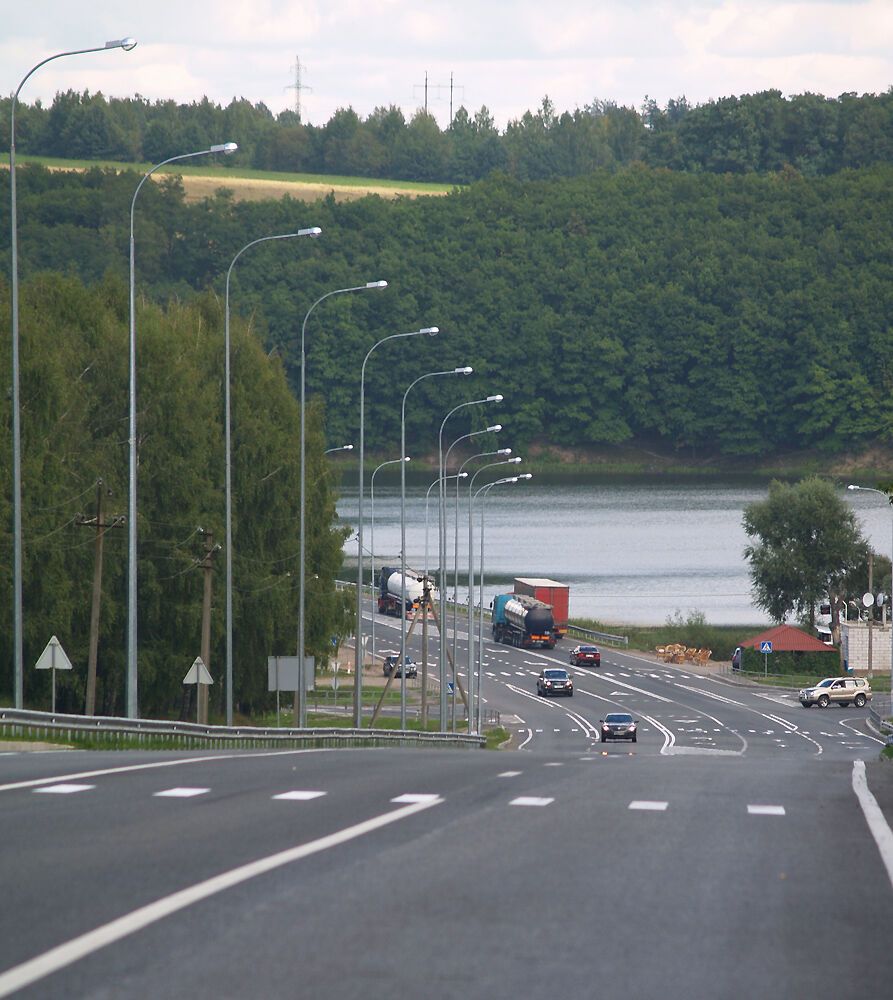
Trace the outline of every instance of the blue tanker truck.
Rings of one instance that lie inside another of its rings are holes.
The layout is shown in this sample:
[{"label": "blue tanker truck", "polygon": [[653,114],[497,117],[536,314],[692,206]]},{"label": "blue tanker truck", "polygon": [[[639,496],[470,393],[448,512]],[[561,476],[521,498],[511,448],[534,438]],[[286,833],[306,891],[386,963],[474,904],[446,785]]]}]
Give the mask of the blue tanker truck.
[{"label": "blue tanker truck", "polygon": [[495,641],[517,647],[531,648],[540,647],[552,649],[555,645],[554,622],[551,607],[542,602],[524,595],[510,594],[503,594],[495,596],[492,607],[492,636]]}]

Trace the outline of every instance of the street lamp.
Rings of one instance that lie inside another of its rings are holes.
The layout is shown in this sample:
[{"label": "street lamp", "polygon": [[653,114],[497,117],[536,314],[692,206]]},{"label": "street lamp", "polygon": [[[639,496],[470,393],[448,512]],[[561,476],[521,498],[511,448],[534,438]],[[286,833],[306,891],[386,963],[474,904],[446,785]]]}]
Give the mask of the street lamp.
[{"label": "street lamp", "polygon": [[321,303],[332,296],[361,291],[386,288],[388,282],[381,280],[364,283],[364,285],[347,287],[327,292],[314,301],[305,315],[301,330],[300,355],[300,440],[299,503],[300,507],[299,524],[299,581],[298,640],[297,645],[299,690],[295,700],[295,723],[300,728],[304,728],[306,724],[305,647],[305,557],[306,548],[305,529],[305,512],[306,506],[305,483],[305,334],[308,320],[314,309]]},{"label": "street lamp", "polygon": [[346,444],[341,446],[330,448],[325,450],[323,454],[329,454],[341,451],[349,451],[353,450],[354,446],[353,444]]},{"label": "street lamp", "polygon": [[[878,489],[858,486],[858,485],[851,484],[846,487],[850,491],[858,491],[874,493],[883,496],[888,503],[893,504],[893,498],[887,493]],[[893,690],[893,605],[891,607],[891,690]],[[893,542],[891,542],[891,574],[893,574]],[[891,590],[893,590],[893,575],[891,575]]]},{"label": "street lamp", "polygon": [[14,549],[13,553],[14,573],[14,708],[23,708],[23,624],[21,474],[20,376],[19,367],[19,296],[17,234],[17,210],[15,136],[15,113],[19,94],[27,81],[36,71],[47,63],[63,57],[115,49],[131,50],[138,44],[134,38],[128,38],[108,41],[102,46],[63,52],[47,57],[31,68],[21,80],[11,99],[10,110],[10,150],[9,157],[11,216],[11,259],[12,281],[11,296],[12,330],[12,398],[13,448],[13,521]]},{"label": "street lamp", "polygon": [[[452,654],[454,668],[457,672],[457,606],[458,584],[458,530],[459,508],[459,481],[456,477],[454,529],[454,579],[453,602],[453,631]],[[448,449],[444,459],[445,469],[449,464],[449,459],[453,448],[462,441],[488,433],[499,433],[502,429],[502,425],[497,423],[480,430],[467,433],[455,439]],[[452,728],[455,732],[456,684],[454,684],[451,710]],[[471,700],[471,681],[469,673],[467,697]],[[464,467],[464,462],[459,471]],[[469,604],[471,598],[469,593]]]},{"label": "street lamp", "polygon": [[230,284],[232,272],[237,261],[245,251],[260,243],[290,239],[303,236],[317,237],[322,232],[317,226],[290,233],[266,236],[249,242],[236,253],[227,271],[225,287],[225,381],[224,385],[225,405],[225,477],[226,561],[226,725],[233,726],[233,583],[232,560],[232,490],[231,481],[232,459],[231,434],[231,351],[230,328]]},{"label": "street lamp", "polygon": [[505,484],[515,484],[522,480],[529,481],[533,474],[527,473],[514,477],[507,477],[485,485],[480,488],[474,496],[482,494],[481,507],[481,526],[479,572],[479,628],[477,673],[478,677],[477,686],[477,711],[475,715],[475,731],[479,734],[482,728],[482,711],[481,686],[483,673],[482,668],[484,601],[484,532],[485,520],[484,516],[485,506],[484,501],[491,488]]},{"label": "street lamp", "polygon": [[440,600],[441,631],[442,631],[439,660],[441,726],[446,718],[446,681],[445,628],[444,621],[446,604],[445,595],[445,572],[446,550],[445,497],[443,437],[444,428],[450,417],[464,407],[502,401],[504,397],[500,393],[482,399],[467,401],[456,406],[448,412],[441,423],[438,437],[439,453],[439,477],[440,481],[439,498],[439,555],[440,571],[442,578]]},{"label": "street lamp", "polygon": [[381,469],[391,465],[411,462],[410,457],[404,455],[404,458],[382,462],[376,467],[370,478],[370,513],[371,537],[369,550],[371,563],[370,581],[373,593],[373,604],[371,618],[370,640],[371,648],[371,656],[373,668],[375,663],[375,625],[376,611],[374,598],[375,582],[375,570],[374,555],[375,551],[374,534],[374,488],[375,476]]},{"label": "street lamp", "polygon": [[171,157],[156,164],[145,173],[137,186],[132,199],[130,213],[129,264],[129,481],[128,506],[128,616],[127,663],[125,683],[126,718],[138,718],[137,636],[137,460],[136,427],[136,328],[135,305],[135,255],[134,220],[136,200],[144,183],[159,168],[173,162],[205,155],[218,153],[231,154],[239,148],[233,141],[211,146],[207,149]]},{"label": "street lamp", "polygon": [[[425,557],[424,570],[426,578],[429,574],[428,547],[428,509],[431,490],[442,481],[437,477],[429,486],[426,491],[425,508]],[[448,481],[452,479],[463,479],[468,478],[468,472],[459,472],[458,474],[445,477]]]},{"label": "street lamp", "polygon": [[[406,601],[405,586],[406,582],[405,499],[405,465],[401,470],[401,626],[400,661],[401,665],[405,664],[405,607]],[[449,370],[430,372],[417,377],[407,388],[403,395],[401,411],[401,453],[405,453],[405,418],[407,397],[414,386],[429,378],[452,375],[469,375],[473,373],[473,367],[463,366]],[[405,692],[405,670],[401,668],[401,729],[405,729],[406,715]],[[440,618],[440,645],[442,651],[445,640],[444,617]],[[443,580],[440,593],[443,594]],[[443,716],[441,716],[441,726],[443,726]],[[441,492],[444,487],[441,482]]]},{"label": "street lamp", "polygon": [[[366,365],[373,352],[384,343],[396,339],[422,335],[435,336],[440,332],[438,327],[427,327],[414,331],[386,336],[373,344],[365,356],[361,368],[360,401],[359,471],[358,524],[357,539],[358,547],[356,626],[354,703],[354,727],[360,729],[362,722],[362,600],[363,578],[363,511],[364,489],[364,415],[365,373]],[[401,453],[405,453],[405,448],[401,448]]]}]

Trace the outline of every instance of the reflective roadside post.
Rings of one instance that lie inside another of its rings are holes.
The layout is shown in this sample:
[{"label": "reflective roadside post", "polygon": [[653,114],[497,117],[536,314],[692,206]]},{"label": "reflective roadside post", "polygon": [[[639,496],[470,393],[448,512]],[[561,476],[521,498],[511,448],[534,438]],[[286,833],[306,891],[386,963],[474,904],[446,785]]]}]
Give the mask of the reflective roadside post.
[{"label": "reflective roadside post", "polygon": [[436,336],[440,332],[438,327],[426,327],[418,330],[386,336],[373,344],[365,356],[361,368],[360,399],[359,472],[358,520],[357,541],[358,547],[357,563],[356,628],[355,658],[354,707],[354,728],[360,728],[362,724],[362,643],[363,539],[364,471],[364,406],[366,365],[373,352],[381,345],[395,339],[417,336]]},{"label": "reflective roadside post", "polygon": [[129,478],[128,501],[128,575],[127,658],[125,684],[126,718],[138,718],[137,623],[137,448],[136,425],[136,352],[134,216],[137,198],[145,182],[156,170],[170,163],[201,156],[219,153],[230,155],[239,148],[234,141],[213,145],[206,149],[170,157],[156,164],[147,171],[138,183],[131,202],[129,249]]},{"label": "reflective roadside post", "polygon": [[507,477],[485,485],[480,488],[475,495],[481,494],[481,520],[479,574],[479,634],[477,671],[478,677],[477,690],[478,694],[475,718],[475,731],[480,734],[482,727],[482,700],[481,696],[483,648],[484,590],[484,555],[485,501],[490,489],[496,486],[507,484],[515,484],[522,480],[532,480],[532,474],[528,473],[515,477]]},{"label": "reflective roadside post", "polygon": [[[893,497],[889,494],[879,489],[864,487],[853,484],[849,484],[846,488],[850,491],[858,491],[874,493],[884,497],[888,504],[893,505]],[[893,692],[893,604],[891,604],[890,626],[891,630],[891,662],[890,666],[891,682],[891,692]],[[891,540],[891,574],[893,574],[893,540]],[[893,590],[893,575],[891,575],[891,590]]]},{"label": "reflective roadside post", "polygon": [[226,274],[225,291],[225,376],[224,384],[225,410],[224,416],[225,430],[225,501],[226,537],[225,541],[226,557],[226,726],[233,726],[233,582],[232,559],[232,474],[231,417],[231,351],[230,328],[230,286],[232,271],[237,261],[244,252],[260,243],[290,239],[302,236],[317,237],[321,231],[317,226],[290,233],[265,236],[247,243],[234,256]]},{"label": "reflective roadside post", "polygon": [[11,299],[12,383],[11,389],[13,456],[13,614],[14,708],[23,709],[23,619],[21,473],[20,369],[19,360],[19,282],[18,278],[15,113],[19,94],[27,81],[37,70],[51,61],[70,56],[117,49],[130,52],[137,44],[135,39],[128,37],[107,41],[104,45],[54,54],[35,64],[22,78],[11,99],[10,106],[10,145],[9,160],[11,216]]},{"label": "reflective roadside post", "polygon": [[305,455],[306,421],[305,374],[306,367],[305,344],[306,327],[311,314],[318,305],[329,298],[341,294],[387,288],[387,281],[377,280],[360,285],[337,289],[327,292],[314,301],[307,311],[302,322],[300,346],[300,438],[299,461],[299,596],[297,648],[299,689],[295,699],[295,724],[300,728],[306,727],[305,633],[305,562],[306,558],[305,523],[306,495],[305,481]]}]

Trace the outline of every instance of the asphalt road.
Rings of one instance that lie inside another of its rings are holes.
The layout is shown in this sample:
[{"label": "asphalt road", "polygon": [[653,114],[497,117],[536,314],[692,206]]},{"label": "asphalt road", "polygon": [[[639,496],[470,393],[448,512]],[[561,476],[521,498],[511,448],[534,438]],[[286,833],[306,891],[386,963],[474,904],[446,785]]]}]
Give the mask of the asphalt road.
[{"label": "asphalt road", "polygon": [[[577,669],[574,699],[538,699],[534,679],[544,662],[566,662],[564,650],[541,654],[487,644],[483,696],[513,732],[514,752],[377,750],[179,754],[63,752],[0,754],[0,996],[51,997],[569,997],[841,997],[886,994],[893,979],[893,844],[884,845],[883,822],[863,810],[862,775],[889,819],[893,803],[893,767],[874,763],[880,747],[865,727],[865,710],[805,710],[782,694],[752,691],[606,650],[600,671]],[[638,744],[600,744],[593,734],[606,710],[628,708],[641,723]]]}]

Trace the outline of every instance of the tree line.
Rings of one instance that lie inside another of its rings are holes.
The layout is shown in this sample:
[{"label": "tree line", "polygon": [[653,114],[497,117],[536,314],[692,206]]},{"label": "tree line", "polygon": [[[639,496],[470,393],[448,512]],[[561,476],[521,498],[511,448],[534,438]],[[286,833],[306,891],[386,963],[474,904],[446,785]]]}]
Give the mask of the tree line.
[{"label": "tree line", "polygon": [[[407,119],[398,106],[380,106],[364,118],[351,107],[338,109],[324,125],[305,123],[291,110],[274,115],[265,105],[236,97],[224,107],[206,98],[186,104],[140,97],[119,98],[71,90],[59,93],[47,108],[40,102],[18,104],[16,138],[20,153],[77,159],[153,163],[223,141],[237,141],[240,151],[226,162],[231,167],[467,184],[499,171],[523,181],[584,176],[597,169],[618,170],[636,163],[684,172],[776,172],[787,165],[811,177],[893,161],[893,90],[880,94],[847,93],[835,98],[809,93],[785,97],[777,90],[723,98],[694,106],[683,97],[662,106],[647,97],[639,109],[597,99],[571,111],[559,111],[548,98],[500,131],[486,105],[474,113],[462,106],[443,130],[432,115],[420,109]],[[9,146],[9,99],[0,100],[0,148]]]},{"label": "tree line", "polygon": [[[113,274],[88,287],[76,277],[47,272],[22,282],[20,297],[25,701],[28,707],[50,707],[49,676],[31,669],[53,632],[76,667],[59,678],[59,710],[83,713],[94,557],[97,483],[102,482],[105,523],[128,511],[128,288]],[[141,299],[138,306],[138,584],[140,712],[145,717],[191,717],[182,680],[200,648],[203,578],[199,565],[209,539],[224,543],[223,314],[219,299],[206,294],[160,306]],[[251,713],[270,705],[266,664],[268,654],[294,654],[297,636],[298,524],[298,406],[286,382],[280,360],[269,356],[247,325],[237,318],[232,322],[234,699],[237,712]],[[333,635],[346,635],[352,627],[351,603],[333,588],[346,529],[337,522],[329,460],[324,458],[324,414],[315,403],[307,418],[307,557],[306,644],[308,653],[324,659]],[[122,522],[105,533],[96,714],[123,714],[127,599],[127,526]],[[219,554],[212,621],[212,706],[223,713],[225,632],[223,589],[225,554]],[[12,606],[11,498],[6,488],[0,496],[0,589],[4,609]],[[0,700],[12,703],[12,621],[5,613],[0,619]],[[0,481],[10,483],[12,458],[10,398],[0,393]],[[0,326],[8,343],[10,306],[8,286],[0,287]],[[3,354],[3,385],[9,384],[9,359]]]},{"label": "tree line", "polygon": [[[820,468],[823,455],[890,441],[893,429],[891,316],[893,312],[893,168],[883,165],[808,179],[791,168],[770,175],[690,174],[641,167],[550,182],[521,182],[501,174],[441,198],[383,200],[235,202],[227,193],[189,205],[176,178],[145,186],[136,218],[137,277],[141,291],[159,304],[212,291],[220,297],[232,255],[250,240],[311,224],[323,228],[321,239],[269,244],[242,257],[233,273],[232,308],[253,320],[266,349],[276,353],[295,387],[301,320],[310,303],[328,291],[383,278],[391,284],[383,293],[336,296],[315,312],[307,330],[307,391],[326,400],[327,433],[335,443],[356,439],[359,368],[368,346],[385,334],[436,324],[444,333],[422,344],[409,339],[381,351],[367,368],[366,446],[380,453],[397,454],[400,389],[429,367],[475,366],[475,385],[506,396],[498,415],[512,439],[505,444],[556,443],[571,449],[637,443],[698,463],[720,457],[753,463],[788,451],[807,452]],[[72,272],[89,284],[126,274],[129,206],[138,174],[95,169],[81,175],[32,168],[19,173],[21,273]],[[455,400],[444,379],[430,379],[415,392],[407,442],[418,457],[436,450],[433,427]],[[0,225],[7,210],[8,199],[0,196]]]}]

